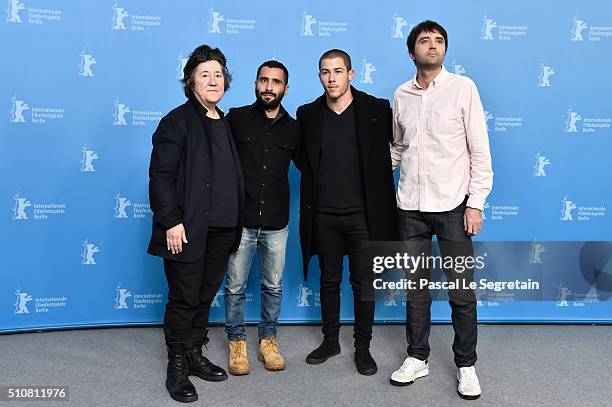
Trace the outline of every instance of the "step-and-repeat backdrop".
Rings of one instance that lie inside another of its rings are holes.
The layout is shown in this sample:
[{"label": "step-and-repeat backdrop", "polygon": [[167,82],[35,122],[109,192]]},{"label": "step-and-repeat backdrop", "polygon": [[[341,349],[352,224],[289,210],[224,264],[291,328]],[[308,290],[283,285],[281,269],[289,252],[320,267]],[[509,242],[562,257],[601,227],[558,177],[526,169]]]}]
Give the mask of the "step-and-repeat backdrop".
[{"label": "step-and-repeat backdrop", "polygon": [[[299,1],[295,2],[102,0],[79,2],[64,0],[7,0],[0,28],[3,59],[0,65],[0,145],[2,258],[0,292],[0,332],[112,324],[159,323],[162,319],[167,290],[160,259],[145,254],[152,222],[147,190],[151,137],[161,117],[185,100],[178,80],[191,50],[203,43],[222,48],[235,80],[221,103],[222,109],[253,103],[255,71],[263,60],[278,59],[290,70],[290,90],[283,103],[290,113],[323,93],[317,75],[318,56],[329,48],[342,48],[351,54],[356,75],[353,85],[371,94],[391,100],[395,88],[415,75],[414,65],[407,55],[406,38],[412,26],[427,18],[440,22],[449,32],[449,48],[444,65],[449,71],[472,78],[477,83],[486,112],[495,174],[494,186],[485,208],[486,225],[476,250],[487,258],[485,272],[488,280],[540,282],[527,298],[517,290],[478,289],[479,321],[534,322],[612,322],[611,284],[612,222],[607,206],[610,201],[612,122],[610,66],[612,51],[612,6],[606,1],[438,1],[426,5],[410,1]],[[308,281],[302,280],[297,222],[299,171],[291,168],[291,215],[281,319],[286,322],[320,321],[318,266],[314,258]],[[377,303],[377,321],[402,321],[406,310],[399,290],[387,290]],[[247,320],[258,320],[260,299],[258,266],[255,260],[247,289]],[[444,294],[437,292],[432,314],[435,321],[450,320]],[[342,319],[353,319],[351,293],[346,275],[343,284]],[[214,300],[211,321],[224,321],[223,291]]]}]

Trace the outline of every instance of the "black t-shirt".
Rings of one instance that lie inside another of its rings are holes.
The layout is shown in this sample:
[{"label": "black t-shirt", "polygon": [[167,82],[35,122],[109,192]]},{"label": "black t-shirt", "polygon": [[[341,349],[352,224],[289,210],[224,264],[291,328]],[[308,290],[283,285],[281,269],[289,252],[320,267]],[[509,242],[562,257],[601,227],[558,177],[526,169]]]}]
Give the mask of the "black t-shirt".
[{"label": "black t-shirt", "polygon": [[357,139],[353,103],[338,115],[326,106],[323,116],[322,129],[321,152],[319,168],[316,211],[343,214],[353,213],[364,210],[363,189],[361,183],[359,149]]},{"label": "black t-shirt", "polygon": [[238,182],[237,171],[229,140],[229,136],[224,119],[212,119],[207,117],[205,120],[208,122],[212,151],[213,174],[212,183],[211,205],[209,211],[209,226],[218,227],[236,227],[238,218]]}]

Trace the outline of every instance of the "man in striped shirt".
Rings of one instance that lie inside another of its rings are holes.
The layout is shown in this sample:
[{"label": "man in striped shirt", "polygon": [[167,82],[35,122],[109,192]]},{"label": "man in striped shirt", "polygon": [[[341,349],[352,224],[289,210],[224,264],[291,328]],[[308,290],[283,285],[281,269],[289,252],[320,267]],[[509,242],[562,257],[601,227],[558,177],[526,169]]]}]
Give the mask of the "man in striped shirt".
[{"label": "man in striped shirt", "polygon": [[[444,28],[433,21],[425,21],[414,27],[406,40],[409,53],[415,64],[417,72],[414,78],[398,87],[394,95],[394,134],[391,157],[394,170],[399,167],[400,175],[397,196],[401,240],[406,242],[412,255],[431,256],[431,241],[433,234],[437,236],[442,257],[452,256],[454,266],[444,266],[447,281],[462,281],[460,288],[473,281],[473,267],[458,267],[466,258],[473,257],[471,237],[479,233],[483,225],[482,209],[492,186],[492,170],[485,116],[478,92],[473,81],[466,77],[449,73],[442,65],[448,45],[448,37]],[[448,290],[455,336],[453,347],[457,369],[458,393],[464,399],[477,399],[482,391],[475,372],[477,328],[476,304],[473,289]],[[430,349],[428,342],[431,321],[430,308],[432,300],[428,287],[417,283],[417,289],[408,289],[406,334],[408,342],[408,357],[399,369],[392,374],[391,383],[395,385],[408,385],[418,378],[429,374],[428,360]],[[418,282],[429,279],[430,273],[426,266],[410,272],[408,278]]]}]

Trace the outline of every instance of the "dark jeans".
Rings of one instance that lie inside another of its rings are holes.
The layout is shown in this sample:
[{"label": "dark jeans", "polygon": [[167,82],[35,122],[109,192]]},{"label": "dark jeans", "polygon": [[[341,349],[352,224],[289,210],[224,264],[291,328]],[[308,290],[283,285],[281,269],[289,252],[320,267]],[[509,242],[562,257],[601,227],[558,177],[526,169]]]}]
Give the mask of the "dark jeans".
[{"label": "dark jeans", "polygon": [[[463,219],[466,201],[449,212],[426,212],[399,210],[400,237],[416,252],[408,254],[431,256],[432,251],[431,242],[432,236],[436,234],[439,244],[441,257],[473,256],[471,237],[466,234]],[[471,366],[476,362],[477,322],[476,303],[473,290],[449,290],[449,301],[452,312],[452,321],[455,334],[453,345],[454,361],[457,367]],[[406,323],[406,335],[408,343],[408,355],[421,360],[426,360],[431,352],[428,340],[430,332],[431,318],[430,308],[432,301],[428,288],[407,290]],[[460,272],[452,268],[444,267],[444,272],[448,281],[464,281],[466,285],[473,281],[473,267]],[[430,271],[427,266],[417,269],[414,274],[406,278],[418,280],[430,278]]]},{"label": "dark jeans", "polygon": [[321,271],[320,284],[320,295],[323,324],[322,332],[327,340],[338,340],[340,325],[340,291],[343,269],[343,258],[346,253],[349,257],[350,281],[353,293],[355,321],[354,330],[355,348],[368,348],[371,340],[375,306],[373,299],[362,300],[362,289],[372,273],[367,264],[360,261],[361,242],[369,240],[369,236],[364,212],[360,212],[344,215],[317,212],[315,216],[314,229],[314,240],[316,247]]},{"label": "dark jeans", "polygon": [[204,335],[208,325],[209,313],[212,301],[217,293],[223,280],[231,248],[235,238],[236,228],[219,228],[211,227],[208,231],[205,255],[199,261],[192,263],[182,263],[170,260],[164,258],[164,269],[168,283],[169,291],[164,320],[164,331],[166,342],[180,342],[185,344],[187,348],[191,348],[195,339]]}]

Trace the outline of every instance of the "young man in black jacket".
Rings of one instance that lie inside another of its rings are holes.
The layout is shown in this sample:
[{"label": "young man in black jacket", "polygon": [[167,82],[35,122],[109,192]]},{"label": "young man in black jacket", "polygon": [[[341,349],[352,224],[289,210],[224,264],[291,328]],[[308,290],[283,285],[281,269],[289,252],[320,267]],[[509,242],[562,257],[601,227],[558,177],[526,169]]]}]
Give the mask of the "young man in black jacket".
[{"label": "young man in black jacket", "polygon": [[389,144],[392,139],[392,116],[389,101],[370,96],[353,88],[349,83],[354,77],[350,56],[345,51],[334,49],[324,53],[319,59],[319,78],[326,93],[313,102],[299,107],[297,114],[304,149],[301,168],[300,229],[304,274],[306,279],[310,258],[317,254],[321,271],[320,292],[324,342],[307,356],[308,364],[318,364],[341,352],[338,338],[340,326],[340,288],[344,255],[349,254],[350,282],[353,289],[355,321],[354,329],[356,366],[360,374],[369,375],[376,374],[377,366],[369,351],[374,317],[374,300],[371,290],[371,268],[358,259],[362,242],[398,240],[394,183],[390,160]]}]

